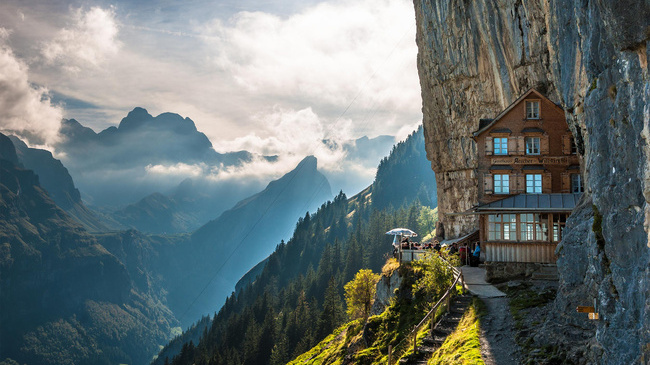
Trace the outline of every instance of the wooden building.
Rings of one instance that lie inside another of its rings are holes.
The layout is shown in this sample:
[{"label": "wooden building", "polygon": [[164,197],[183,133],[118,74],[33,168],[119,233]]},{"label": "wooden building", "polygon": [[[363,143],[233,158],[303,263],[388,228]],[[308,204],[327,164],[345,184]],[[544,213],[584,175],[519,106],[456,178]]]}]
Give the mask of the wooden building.
[{"label": "wooden building", "polygon": [[551,264],[556,262],[555,249],[561,238],[566,219],[575,206],[583,190],[583,186],[576,146],[566,122],[564,110],[536,90],[530,89],[493,119],[482,119],[479,123],[479,129],[473,135],[478,151],[479,203],[474,213],[479,215],[479,231],[481,246],[486,262],[546,263]]}]

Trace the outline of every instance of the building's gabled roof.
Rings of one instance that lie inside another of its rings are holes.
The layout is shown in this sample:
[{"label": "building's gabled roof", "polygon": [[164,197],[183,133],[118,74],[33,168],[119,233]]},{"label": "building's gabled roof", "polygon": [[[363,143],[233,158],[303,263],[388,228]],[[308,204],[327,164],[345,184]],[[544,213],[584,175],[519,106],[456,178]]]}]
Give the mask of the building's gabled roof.
[{"label": "building's gabled roof", "polygon": [[480,119],[479,122],[479,130],[490,124],[494,120],[492,119]]},{"label": "building's gabled roof", "polygon": [[531,88],[513,102],[493,119],[490,122],[489,119],[481,119],[479,122],[479,129],[473,133],[473,136],[476,137],[481,134],[497,122],[512,109],[532,93],[534,93],[539,96],[539,97],[549,101],[553,105],[560,110],[562,110],[562,108],[542,94],[535,89]]},{"label": "building's gabled roof", "polygon": [[478,206],[475,210],[478,212],[493,211],[528,211],[569,212],[574,209],[582,195],[581,193],[574,194],[570,193],[554,193],[552,194],[520,194],[508,197],[503,199]]}]

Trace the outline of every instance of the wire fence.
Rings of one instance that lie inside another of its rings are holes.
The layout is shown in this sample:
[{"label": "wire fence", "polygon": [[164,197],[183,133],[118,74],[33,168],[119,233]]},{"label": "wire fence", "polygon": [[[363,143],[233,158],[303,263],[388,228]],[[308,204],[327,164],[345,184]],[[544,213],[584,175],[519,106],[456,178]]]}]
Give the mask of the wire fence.
[{"label": "wire fence", "polygon": [[456,285],[460,282],[464,291],[465,285],[464,278],[462,272],[447,261],[441,258],[449,268],[453,271],[454,281],[442,296],[424,317],[413,329],[409,334],[402,339],[399,343],[394,346],[389,345],[388,350],[388,365],[392,365],[393,359],[397,360],[401,358],[408,350],[412,345],[413,353],[417,353],[417,335],[426,323],[430,320],[430,333],[433,333],[436,322],[435,319],[435,315],[444,302],[447,313],[450,309],[451,298],[456,294]]}]

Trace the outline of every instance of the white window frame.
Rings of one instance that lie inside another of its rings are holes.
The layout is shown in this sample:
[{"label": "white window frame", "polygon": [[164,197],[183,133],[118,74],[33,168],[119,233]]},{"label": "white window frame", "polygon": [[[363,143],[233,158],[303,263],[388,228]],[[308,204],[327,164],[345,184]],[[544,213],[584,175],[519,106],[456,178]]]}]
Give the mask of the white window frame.
[{"label": "white window frame", "polygon": [[526,193],[529,194],[541,194],[542,192],[542,174],[526,174]]},{"label": "white window frame", "polygon": [[530,213],[519,214],[521,236],[520,241],[547,241],[548,237],[547,220],[548,218],[546,214]]},{"label": "white window frame", "polygon": [[539,137],[526,137],[525,140],[525,145],[526,155],[540,155],[541,151],[541,138]]},{"label": "white window frame", "polygon": [[540,119],[540,101],[536,100],[529,100],[531,101],[526,101],[526,119]]},{"label": "white window frame", "polygon": [[584,192],[584,187],[581,175],[579,174],[571,174],[571,192],[574,193],[580,193]]},{"label": "white window frame", "polygon": [[517,214],[493,214],[488,216],[487,239],[489,241],[517,241]]},{"label": "white window frame", "polygon": [[498,214],[491,215],[491,213],[488,217],[488,227],[487,231],[488,241],[498,241],[502,239],[502,216]]},{"label": "white window frame", "polygon": [[509,175],[507,174],[494,174],[493,177],[494,188],[493,190],[494,194],[509,194]]},{"label": "white window frame", "polygon": [[496,155],[508,155],[508,138],[506,137],[495,137],[493,140],[493,154]]}]

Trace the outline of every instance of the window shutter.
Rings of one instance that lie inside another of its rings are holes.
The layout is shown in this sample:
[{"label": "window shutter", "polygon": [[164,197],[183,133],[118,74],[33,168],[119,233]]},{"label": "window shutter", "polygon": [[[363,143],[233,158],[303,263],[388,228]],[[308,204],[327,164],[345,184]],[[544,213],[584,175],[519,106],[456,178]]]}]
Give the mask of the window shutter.
[{"label": "window shutter", "polygon": [[549,153],[549,136],[546,134],[540,137],[540,154],[543,155],[548,155]]},{"label": "window shutter", "polygon": [[516,189],[516,175],[514,174],[509,174],[508,177],[509,180],[508,185],[508,193],[510,194],[514,194]]},{"label": "window shutter", "polygon": [[525,175],[521,174],[517,174],[515,180],[516,178],[516,191],[513,193],[525,193],[526,188]]},{"label": "window shutter", "polygon": [[517,138],[516,136],[517,144],[517,154],[520,155],[524,155],[525,153],[525,137],[523,136],[518,136]]},{"label": "window shutter", "polygon": [[494,188],[493,179],[493,175],[491,174],[484,174],[484,193],[487,194],[493,194],[493,186]]},{"label": "window shutter", "polygon": [[563,154],[568,155],[572,154],[571,153],[571,136],[570,134],[566,134],[562,136],[563,140],[562,141],[562,150]]},{"label": "window shutter", "polygon": [[493,153],[493,148],[494,144],[493,141],[493,137],[486,137],[485,144],[485,149],[486,155],[492,155]]},{"label": "window shutter", "polygon": [[561,191],[563,193],[570,193],[571,191],[571,180],[569,172],[562,172],[561,175],[562,184]]},{"label": "window shutter", "polygon": [[549,172],[545,172],[547,173],[542,174],[542,193],[547,194],[552,192],[552,174]]},{"label": "window shutter", "polygon": [[518,155],[517,141],[516,137],[509,137],[508,140],[508,155]]}]

